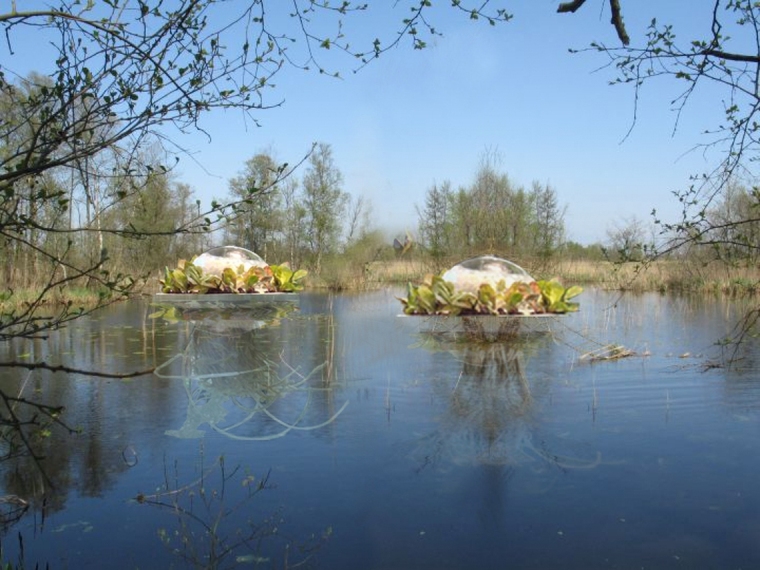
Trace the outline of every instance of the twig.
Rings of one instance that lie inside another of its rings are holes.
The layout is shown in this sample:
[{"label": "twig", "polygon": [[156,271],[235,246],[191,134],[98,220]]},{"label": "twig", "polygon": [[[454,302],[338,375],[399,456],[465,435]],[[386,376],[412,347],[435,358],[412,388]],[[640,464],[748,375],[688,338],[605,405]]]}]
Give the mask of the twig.
[{"label": "twig", "polygon": [[149,369],[127,373],[110,373],[99,371],[92,371],[73,368],[62,365],[51,365],[44,362],[31,363],[27,362],[10,361],[8,362],[0,362],[0,367],[5,368],[24,368],[28,370],[47,370],[53,372],[61,372],[107,378],[130,378],[154,373],[155,367]]}]

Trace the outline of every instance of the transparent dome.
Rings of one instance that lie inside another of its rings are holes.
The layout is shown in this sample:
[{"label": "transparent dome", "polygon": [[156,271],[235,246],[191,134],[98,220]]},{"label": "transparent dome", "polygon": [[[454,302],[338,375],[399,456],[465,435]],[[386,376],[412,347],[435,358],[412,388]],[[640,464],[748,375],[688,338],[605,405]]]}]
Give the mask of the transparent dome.
[{"label": "transparent dome", "polygon": [[211,274],[220,275],[225,268],[231,268],[236,269],[242,265],[246,270],[252,267],[265,267],[269,265],[257,254],[252,251],[236,246],[221,246],[209,250],[196,258],[193,263],[197,266],[203,269],[204,273]]},{"label": "transparent dome", "polygon": [[457,290],[477,293],[480,285],[486,283],[494,287],[503,279],[507,288],[517,282],[529,283],[535,281],[525,270],[516,264],[507,260],[493,256],[482,256],[464,261],[456,265],[444,273],[442,277],[445,281],[452,282]]}]

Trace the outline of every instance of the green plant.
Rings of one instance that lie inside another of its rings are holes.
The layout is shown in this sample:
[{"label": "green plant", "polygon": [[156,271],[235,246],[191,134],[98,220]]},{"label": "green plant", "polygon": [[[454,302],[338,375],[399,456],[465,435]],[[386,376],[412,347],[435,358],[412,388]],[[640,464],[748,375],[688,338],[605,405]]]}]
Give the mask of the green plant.
[{"label": "green plant", "polygon": [[555,313],[561,313],[574,312],[579,309],[579,303],[568,301],[581,293],[583,289],[578,286],[572,286],[568,288],[563,287],[559,282],[555,280],[550,281],[539,281],[537,284],[541,291],[542,303],[546,308],[546,312]]},{"label": "green plant", "polygon": [[203,294],[217,288],[219,279],[217,276],[209,275],[204,275],[202,269],[194,265],[192,260],[188,261],[183,259],[178,262],[177,268],[170,270],[167,266],[164,271],[164,278],[159,280],[162,286],[162,292],[167,293],[194,293]]},{"label": "green plant", "polygon": [[411,315],[416,314],[426,314],[457,315],[463,312],[472,312],[477,304],[477,298],[469,292],[457,292],[452,283],[443,280],[439,275],[427,274],[423,280],[422,284],[416,286],[409,283],[407,289],[407,297],[400,299],[404,307],[404,312]]},{"label": "green plant", "polygon": [[558,281],[517,282],[507,287],[503,279],[494,286],[487,283],[481,284],[476,295],[469,292],[457,291],[453,283],[445,281],[440,275],[427,275],[419,286],[409,283],[407,287],[407,297],[398,299],[403,303],[405,315],[447,315],[451,316],[476,314],[491,315],[559,313],[578,311],[578,303],[568,301],[582,291],[581,287],[575,286],[565,289]]},{"label": "green plant", "polygon": [[292,270],[287,262],[282,264],[270,266],[274,279],[275,284],[277,291],[284,292],[292,292],[301,291],[304,287],[303,282],[308,273],[307,271],[302,269],[298,270]]},{"label": "green plant", "polygon": [[303,289],[303,282],[307,274],[305,270],[291,270],[288,264],[276,265],[261,267],[254,266],[247,269],[242,264],[236,268],[230,267],[224,267],[220,276],[211,274],[205,274],[202,268],[194,265],[193,261],[180,260],[177,267],[173,269],[165,268],[163,277],[160,281],[163,293],[200,294],[229,293],[237,294],[252,293],[295,292]]}]

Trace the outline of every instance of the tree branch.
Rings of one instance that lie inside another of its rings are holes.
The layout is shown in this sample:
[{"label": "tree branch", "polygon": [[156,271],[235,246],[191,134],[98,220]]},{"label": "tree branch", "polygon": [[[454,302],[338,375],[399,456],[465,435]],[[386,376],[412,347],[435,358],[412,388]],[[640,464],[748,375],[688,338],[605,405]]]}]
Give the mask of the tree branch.
[{"label": "tree branch", "polygon": [[557,9],[557,13],[565,13],[569,12],[574,13],[584,4],[586,0],[575,0],[568,2],[564,2],[559,5]]},{"label": "tree branch", "polygon": [[47,370],[53,372],[62,372],[105,378],[122,379],[135,377],[154,373],[155,367],[149,369],[127,373],[109,373],[98,371],[91,371],[73,368],[61,365],[51,365],[44,362],[33,363],[13,361],[7,362],[0,362],[0,368],[24,368],[28,370]]},{"label": "tree branch", "polygon": [[619,0],[610,0],[610,6],[612,15],[611,18],[611,22],[613,25],[622,44],[626,46],[630,44],[630,39],[625,28],[624,24]]},{"label": "tree branch", "polygon": [[[627,33],[624,23],[620,4],[619,0],[610,0],[611,17],[611,21],[622,44],[626,46],[630,44],[630,39]],[[584,5],[587,0],[572,0],[572,1],[560,3],[557,9],[557,13],[574,13]]]}]

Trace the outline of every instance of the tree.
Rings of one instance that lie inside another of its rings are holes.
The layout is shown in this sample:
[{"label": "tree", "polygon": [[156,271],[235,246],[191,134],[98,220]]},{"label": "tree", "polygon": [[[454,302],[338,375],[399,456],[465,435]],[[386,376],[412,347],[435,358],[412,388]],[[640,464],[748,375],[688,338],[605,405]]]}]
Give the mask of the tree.
[{"label": "tree", "polygon": [[348,196],[348,213],[345,241],[346,250],[356,243],[364,239],[371,230],[370,225],[371,203],[363,194],[356,197]]},{"label": "tree", "polygon": [[438,260],[451,253],[451,209],[453,196],[450,181],[444,181],[441,185],[433,184],[426,192],[424,209],[417,208],[420,240],[434,259]]},{"label": "tree", "polygon": [[531,202],[535,208],[533,228],[533,252],[543,258],[548,258],[564,244],[564,218],[566,207],[560,207],[556,190],[548,184],[542,185],[534,180],[531,190]]},{"label": "tree", "polygon": [[[697,245],[707,241],[712,248],[721,232],[730,243],[731,237],[727,225],[716,226],[716,219],[708,215],[713,205],[729,192],[733,180],[745,177],[757,179],[753,167],[760,154],[760,92],[755,79],[760,71],[760,44],[755,40],[760,34],[760,4],[746,0],[713,0],[703,36],[682,36],[675,24],[653,18],[644,38],[629,37],[623,21],[623,3],[618,0],[610,0],[612,19],[622,46],[609,46],[602,43],[591,43],[590,50],[604,55],[615,75],[613,83],[631,85],[634,91],[634,102],[638,102],[641,91],[652,82],[670,78],[681,86],[680,93],[673,102],[679,115],[700,91],[707,91],[722,107],[725,121],[716,128],[711,125],[702,146],[704,150],[715,149],[720,159],[711,171],[696,174],[688,185],[674,194],[683,206],[681,219],[673,221],[655,219],[663,235],[668,238],[654,254],[663,255],[687,245]],[[558,11],[573,12],[585,4],[585,0],[561,3]],[[749,219],[739,218],[727,223],[739,230]],[[760,244],[746,244],[745,250],[760,248]],[[637,110],[634,105],[634,121]]]},{"label": "tree", "polygon": [[281,196],[277,185],[282,169],[269,152],[260,152],[247,161],[242,173],[229,181],[230,194],[233,202],[241,203],[229,220],[226,230],[233,243],[252,250],[267,259],[275,238],[282,230]]},{"label": "tree", "polygon": [[564,238],[564,220],[565,208],[560,207],[557,193],[552,187],[534,182],[530,191],[513,185],[506,174],[496,169],[498,154],[489,151],[483,157],[471,186],[453,192],[448,181],[440,186],[434,185],[428,189],[424,208],[417,208],[420,237],[434,258],[439,259],[443,256],[454,253],[465,255],[492,253],[508,256],[531,255],[548,258],[561,246]]},{"label": "tree", "polygon": [[300,195],[298,181],[292,178],[285,180],[281,188],[283,203],[283,246],[285,258],[293,268],[300,267],[304,253],[306,241],[306,222],[308,212]]},{"label": "tree", "polygon": [[609,245],[607,251],[607,256],[614,261],[640,261],[645,257],[645,252],[649,250],[648,246],[645,242],[646,238],[646,231],[644,222],[634,216],[615,223],[607,232]]},{"label": "tree", "polygon": [[750,189],[731,180],[727,185],[720,201],[712,208],[707,211],[706,218],[711,229],[703,235],[700,241],[700,245],[711,246],[710,250],[715,258],[730,263],[748,263],[755,264],[760,256],[760,189],[754,187]]},{"label": "tree", "polygon": [[306,210],[306,222],[308,229],[309,243],[316,273],[319,274],[323,257],[336,249],[342,228],[341,221],[348,202],[348,195],[342,190],[343,178],[335,164],[330,145],[326,143],[318,143],[309,158],[309,166],[303,178],[304,205]]}]

